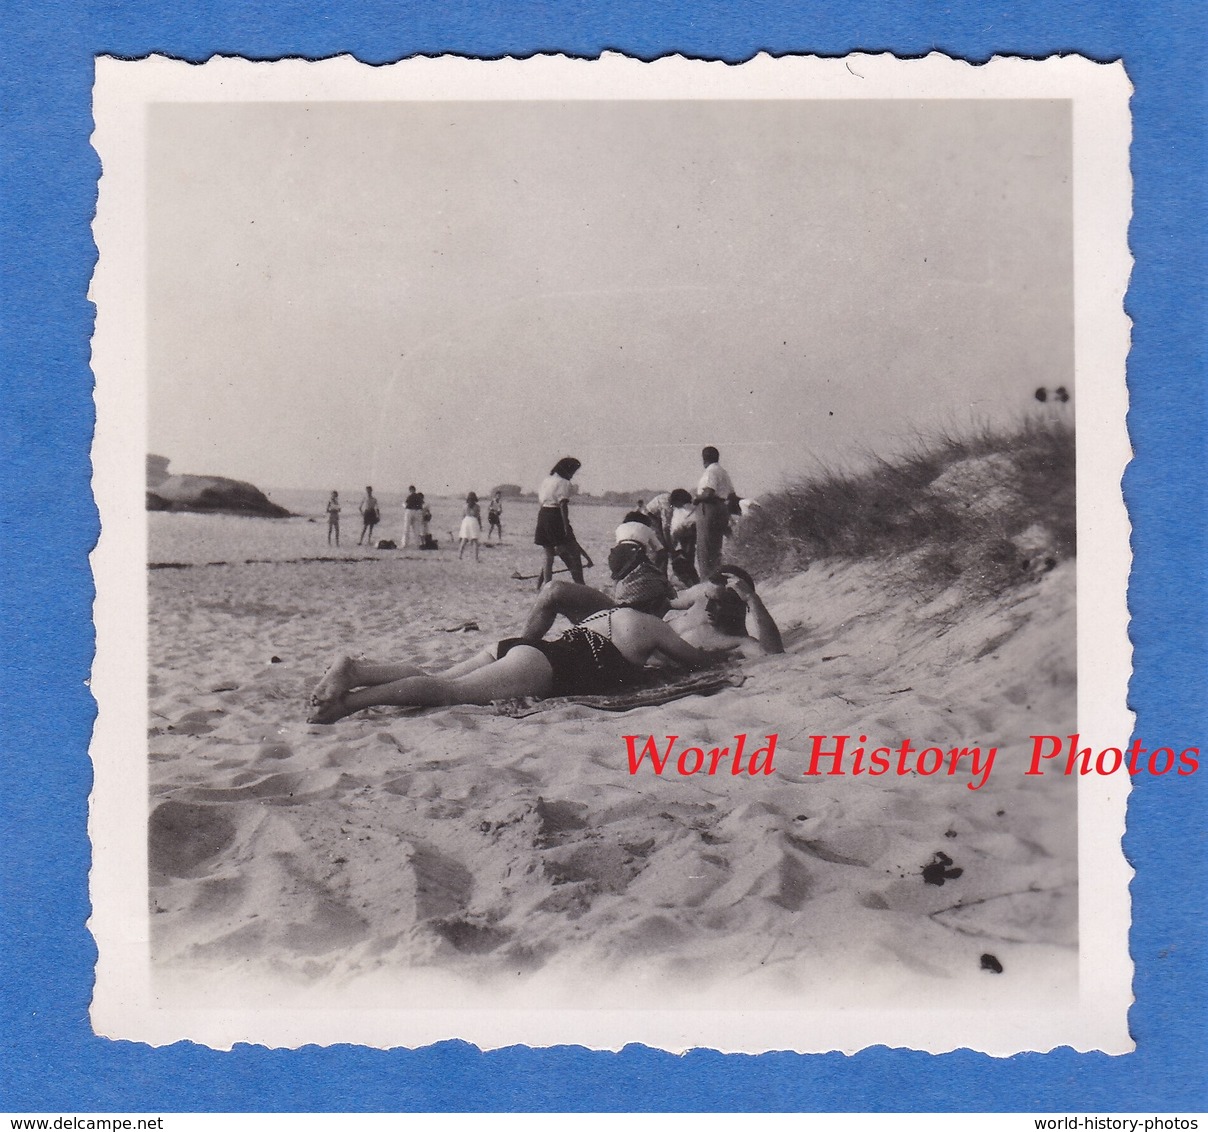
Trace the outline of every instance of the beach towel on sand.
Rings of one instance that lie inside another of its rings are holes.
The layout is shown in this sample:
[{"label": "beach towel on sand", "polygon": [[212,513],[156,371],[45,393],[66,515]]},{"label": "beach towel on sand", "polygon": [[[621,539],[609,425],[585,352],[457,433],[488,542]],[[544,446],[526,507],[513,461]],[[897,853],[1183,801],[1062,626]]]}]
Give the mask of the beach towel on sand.
[{"label": "beach towel on sand", "polygon": [[610,695],[579,695],[541,699],[525,697],[493,701],[492,706],[497,714],[517,718],[521,718],[571,704],[575,704],[612,712],[621,712],[643,707],[660,705],[691,695],[711,695],[726,688],[741,686],[745,679],[743,674],[734,668],[707,670],[670,679],[661,679],[656,676],[647,684]]}]

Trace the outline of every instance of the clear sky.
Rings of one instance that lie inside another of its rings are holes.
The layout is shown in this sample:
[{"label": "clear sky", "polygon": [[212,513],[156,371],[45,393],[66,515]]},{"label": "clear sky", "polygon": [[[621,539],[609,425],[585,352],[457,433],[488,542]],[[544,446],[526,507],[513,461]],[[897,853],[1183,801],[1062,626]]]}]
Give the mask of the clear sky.
[{"label": "clear sky", "polygon": [[430,494],[480,492],[502,481],[533,488],[560,455],[579,456],[584,491],[695,485],[701,445],[716,444],[741,493],[756,494],[821,462],[842,464],[861,452],[889,453],[914,431],[1016,419],[1030,410],[1034,388],[1073,382],[1071,131],[1066,102],[935,101],[210,104],[152,106],[149,135],[149,451],[169,457],[175,472],[223,474],[271,487],[397,490],[412,482]]}]

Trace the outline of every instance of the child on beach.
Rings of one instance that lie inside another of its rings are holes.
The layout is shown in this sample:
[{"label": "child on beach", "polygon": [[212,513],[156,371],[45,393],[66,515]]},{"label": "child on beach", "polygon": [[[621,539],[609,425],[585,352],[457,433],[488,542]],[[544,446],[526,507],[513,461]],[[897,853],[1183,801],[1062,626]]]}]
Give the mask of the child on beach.
[{"label": "child on beach", "polygon": [[372,547],[373,532],[380,519],[380,512],[372,486],[366,486],[365,495],[359,506],[362,519],[362,531],[358,541],[358,546],[365,542]]},{"label": "child on beach", "polygon": [[472,491],[467,494],[464,514],[459,532],[459,560],[463,556],[467,543],[473,542],[475,561],[479,561],[479,541],[481,533],[481,519],[480,508],[476,493]]},{"label": "child on beach", "polygon": [[431,534],[432,511],[427,503],[423,493],[419,493],[423,505],[421,513],[421,549],[435,549]]},{"label": "child on beach", "polygon": [[487,541],[490,542],[491,534],[497,530],[500,545],[502,545],[502,495],[501,491],[496,491],[488,507],[488,530]]},{"label": "child on beach", "polygon": [[333,490],[326,506],[326,511],[328,519],[327,538],[328,545],[332,544],[334,532],[334,544],[339,547],[339,522],[341,507],[338,496],[338,491]]}]

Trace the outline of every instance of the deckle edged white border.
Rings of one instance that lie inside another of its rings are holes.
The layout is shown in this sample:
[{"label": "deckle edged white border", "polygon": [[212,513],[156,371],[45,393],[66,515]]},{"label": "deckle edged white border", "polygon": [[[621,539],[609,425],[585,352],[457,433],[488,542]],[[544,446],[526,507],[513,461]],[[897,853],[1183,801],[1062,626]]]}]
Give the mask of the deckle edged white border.
[{"label": "deckle edged white border", "polygon": [[672,58],[646,63],[611,54],[592,62],[551,56],[485,62],[445,56],[371,68],[350,58],[266,63],[219,57],[199,67],[156,57],[135,63],[99,58],[94,96],[95,144],[103,166],[94,234],[100,253],[92,291],[98,312],[93,347],[97,416],[92,462],[103,531],[95,553],[97,654],[91,686],[100,708],[91,749],[96,771],[89,826],[93,849],[91,928],[99,949],[92,1019],[98,1034],[159,1045],[187,1039],[223,1048],[242,1041],[277,1046],[348,1043],[388,1047],[459,1038],[481,1046],[577,1044],[614,1051],[634,1041],[676,1052],[703,1046],[730,1052],[857,1050],[875,1044],[940,1052],[966,1047],[1001,1056],[1067,1045],[1081,1051],[1128,1052],[1132,965],[1128,952],[1130,870],[1121,851],[1128,776],[1088,777],[1079,783],[1079,997],[1077,1008],[1048,1014],[959,1012],[934,1008],[892,1011],[659,1010],[639,1011],[548,1010],[517,1003],[485,1006],[453,990],[439,1009],[350,1009],[334,1000],[307,1009],[173,1010],[158,1007],[151,990],[146,885],[147,868],[145,763],[132,777],[129,749],[145,750],[147,707],[146,523],[142,456],[146,448],[146,107],[154,102],[620,99],[1070,99],[1073,105],[1075,314],[1079,544],[1077,583],[1078,617],[1078,716],[1083,742],[1095,749],[1121,744],[1132,731],[1126,700],[1131,654],[1127,633],[1128,523],[1119,484],[1131,451],[1125,426],[1129,324],[1122,307],[1131,264],[1126,238],[1131,209],[1129,85],[1122,64],[1102,65],[1075,56],[1036,61],[1000,57],[978,67],[937,55],[909,62],[885,55],[828,59],[761,56],[739,66]]}]

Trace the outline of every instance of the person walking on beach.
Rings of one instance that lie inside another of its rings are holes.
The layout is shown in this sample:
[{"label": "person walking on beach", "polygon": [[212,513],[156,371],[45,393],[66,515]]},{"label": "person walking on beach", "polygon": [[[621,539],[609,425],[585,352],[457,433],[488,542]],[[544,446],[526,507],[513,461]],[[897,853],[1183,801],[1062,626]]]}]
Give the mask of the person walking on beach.
[{"label": "person walking on beach", "polygon": [[416,491],[415,485],[409,485],[408,492],[404,504],[404,523],[402,543],[402,548],[406,549],[414,543],[418,547],[422,546],[422,522],[423,496]]},{"label": "person walking on beach", "polygon": [[466,496],[465,509],[459,532],[459,561],[462,557],[467,544],[473,542],[475,561],[479,561],[479,541],[481,533],[481,516],[480,507],[476,493],[472,491]]},{"label": "person walking on beach", "polygon": [[502,495],[500,491],[495,491],[488,508],[488,532],[486,541],[490,541],[492,532],[498,531],[499,544],[502,545]]},{"label": "person walking on beach", "polygon": [[373,546],[373,532],[375,527],[380,520],[380,513],[377,500],[374,495],[372,486],[366,486],[365,495],[358,506],[362,519],[362,528],[361,535],[358,539],[358,546],[365,542],[368,546]]},{"label": "person walking on beach", "polygon": [[339,523],[341,507],[338,496],[338,491],[333,490],[327,503],[326,508],[328,522],[327,531],[327,544],[331,545],[334,537],[335,546],[339,547]]},{"label": "person walking on beach", "polygon": [[545,561],[541,572],[539,585],[543,585],[552,579],[555,555],[563,560],[575,583],[584,583],[582,562],[578,545],[569,518],[569,500],[571,496],[571,480],[582,465],[577,459],[568,456],[560,459],[540,486],[538,494],[539,509],[534,542],[545,550]]},{"label": "person walking on beach", "polygon": [[719,452],[715,447],[707,446],[702,451],[703,473],[698,483],[695,500],[696,506],[696,540],[697,572],[701,578],[709,578],[715,573],[722,560],[723,539],[729,533],[730,499],[737,499],[730,476],[719,462]]}]

